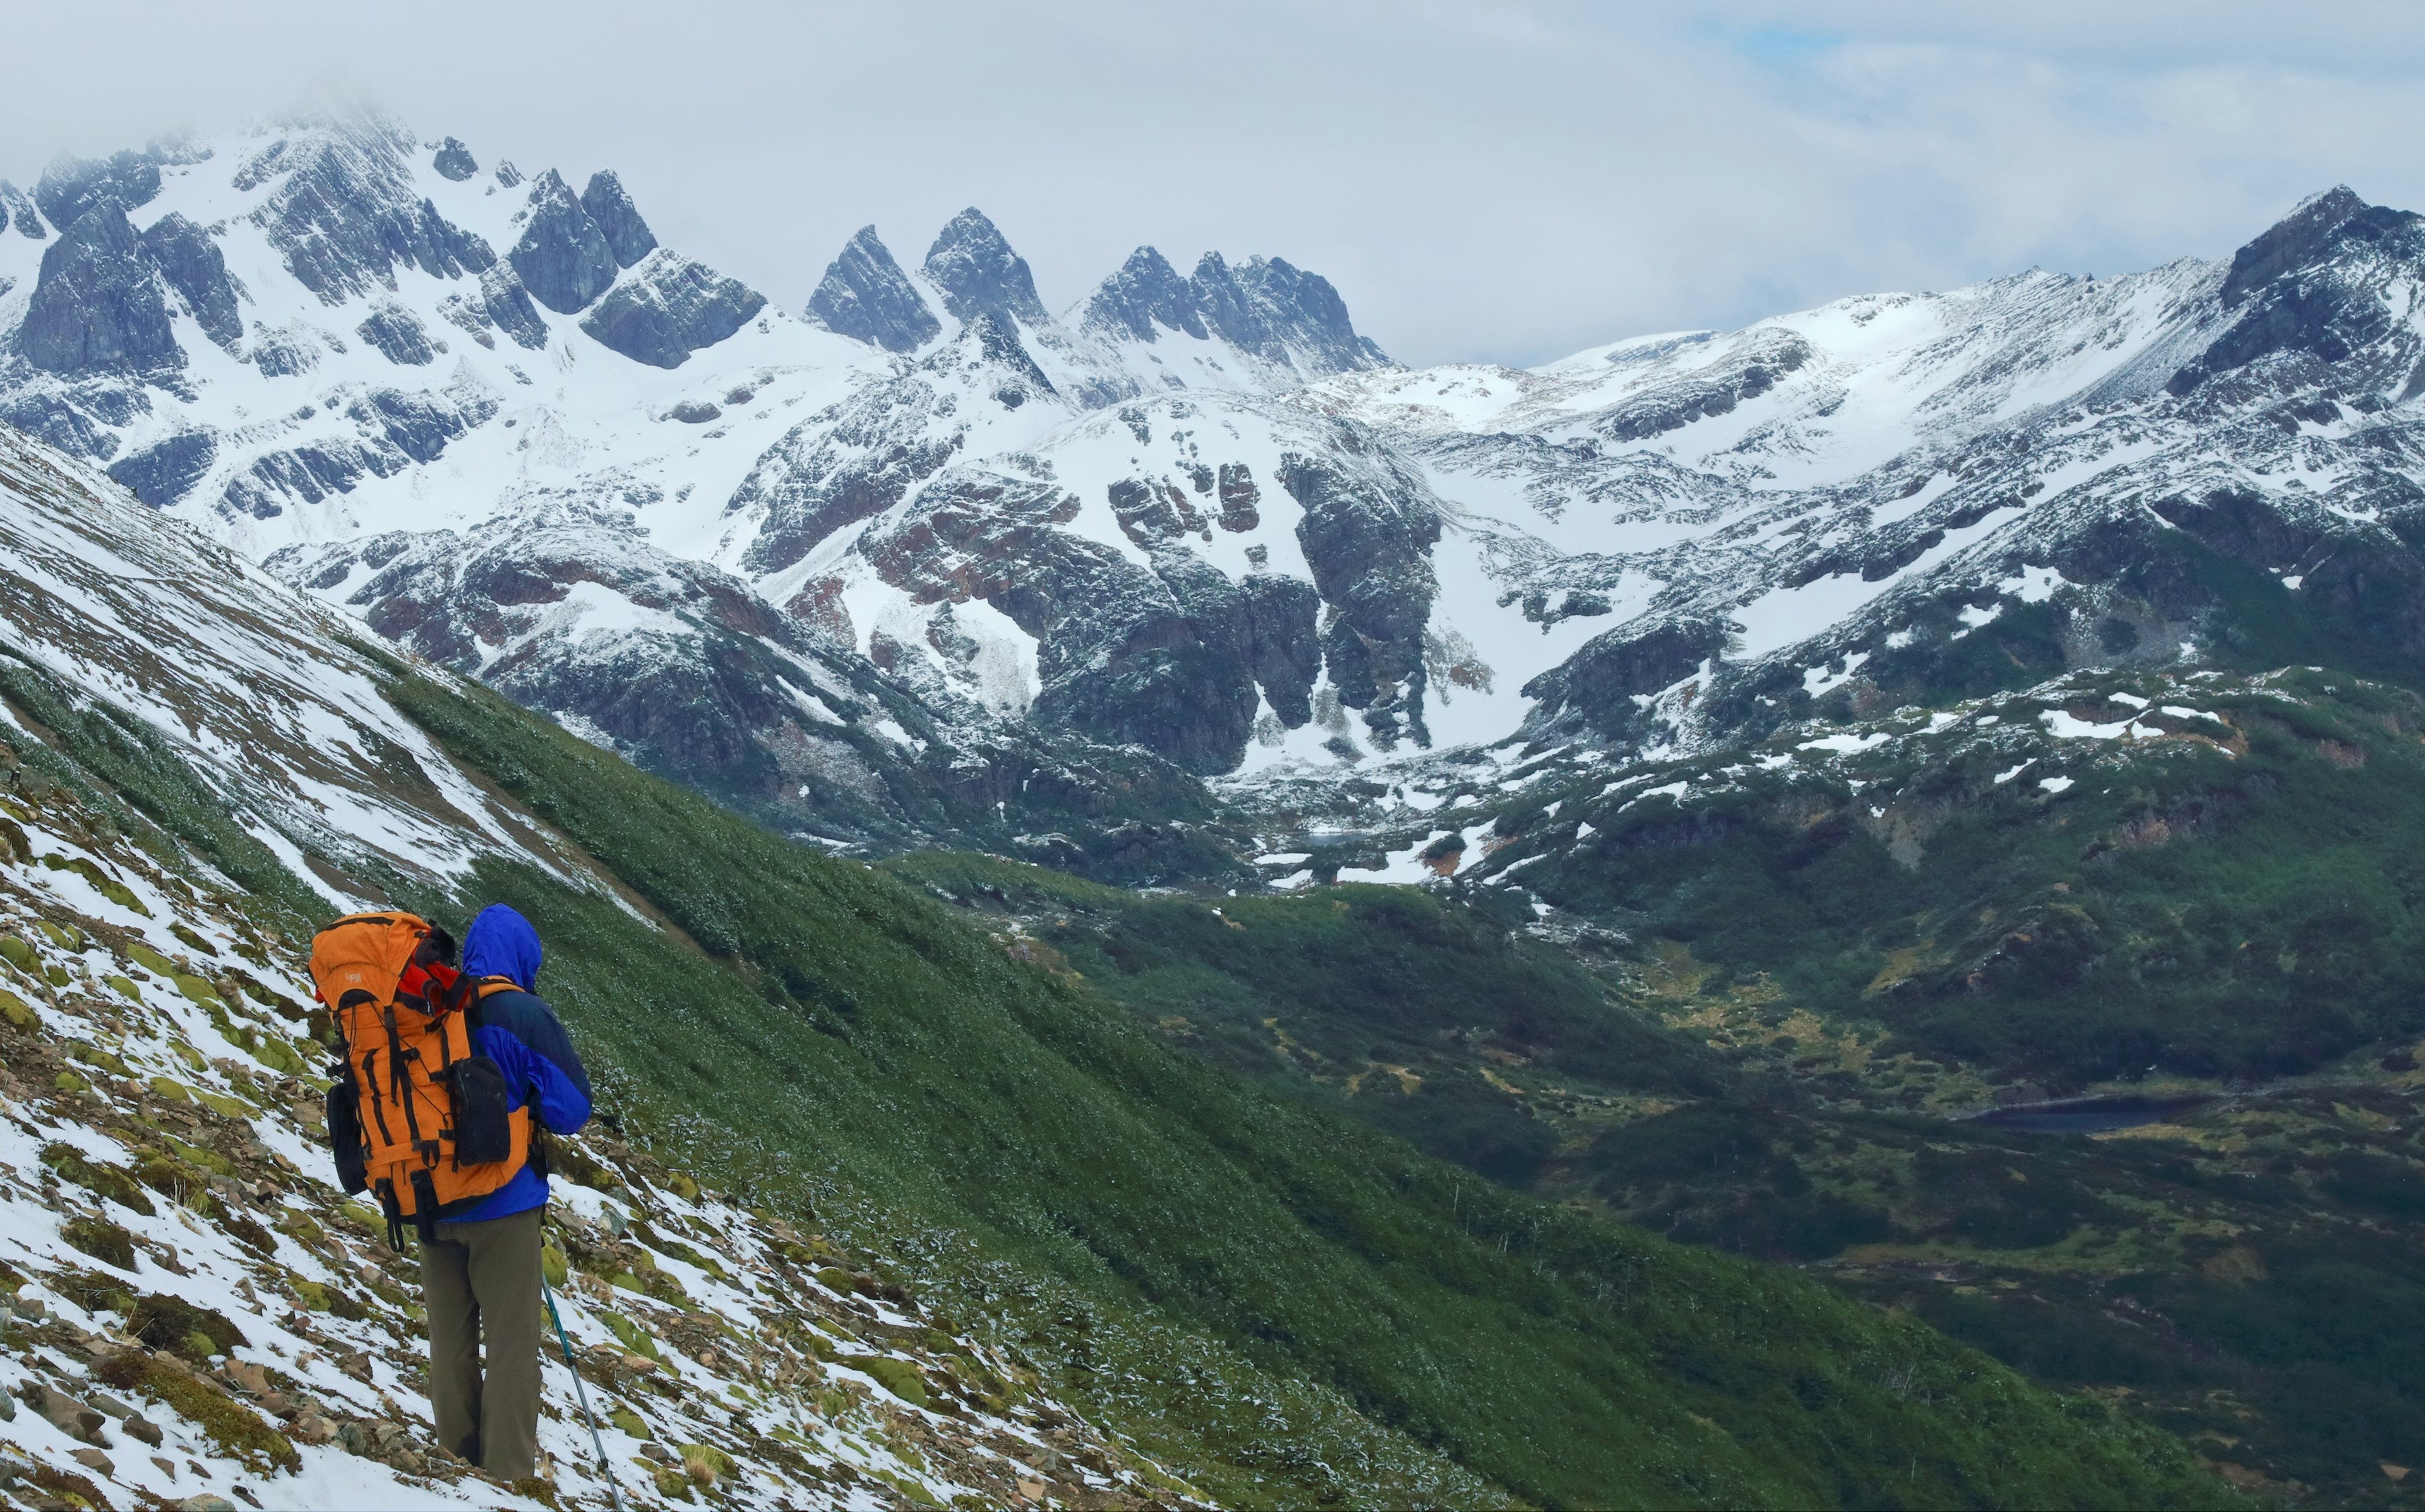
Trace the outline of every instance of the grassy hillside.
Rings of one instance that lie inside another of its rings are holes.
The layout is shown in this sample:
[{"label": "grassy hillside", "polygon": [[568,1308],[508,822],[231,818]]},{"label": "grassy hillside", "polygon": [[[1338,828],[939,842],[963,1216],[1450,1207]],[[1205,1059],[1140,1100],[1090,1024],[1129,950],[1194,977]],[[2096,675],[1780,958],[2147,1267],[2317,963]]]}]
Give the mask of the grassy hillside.
[{"label": "grassy hillside", "polygon": [[513,901],[536,917],[556,951],[546,986],[605,1064],[617,1106],[698,1164],[775,1205],[809,1202],[860,1244],[887,1239],[922,1285],[952,1294],[956,1312],[990,1316],[1068,1384],[1218,1496],[1268,1503],[1524,1500],[1546,1504],[2103,1504],[2204,1501],[2215,1493],[2173,1443],[2128,1427],[2100,1406],[2048,1397],[1909,1320],[1853,1305],[1807,1281],[1527,1201],[1320,1111],[1276,1101],[1170,1051],[1122,1009],[1018,941],[992,940],[888,875],[803,852],[479,692],[444,689],[399,672],[391,694],[450,750],[588,850],[689,938],[649,929],[618,907],[522,869],[482,876],[479,893]]},{"label": "grassy hillside", "polygon": [[[2407,692],[2301,670],[2258,678],[2082,676],[2043,691],[1794,732],[1767,749],[1542,781],[1498,813],[1494,849],[1443,895],[1336,886],[1295,897],[1136,896],[983,857],[915,855],[887,865],[965,906],[1015,918],[1164,1041],[1310,1105],[1345,1113],[1534,1195],[1630,1219],[1678,1239],[1807,1265],[1851,1293],[1909,1310],[2048,1384],[2094,1390],[2181,1434],[2265,1494],[2355,1504],[2419,1504],[2425,1430],[2409,1304],[2425,1281],[2425,1084],[2413,878],[2425,829],[2425,707]],[[2181,1104],[2138,1128],[2057,1138],[1947,1120],[1950,1113],[2089,1090]],[[1548,939],[1526,935],[1535,899],[1557,906]],[[1488,812],[1433,820],[1472,833]]]}]

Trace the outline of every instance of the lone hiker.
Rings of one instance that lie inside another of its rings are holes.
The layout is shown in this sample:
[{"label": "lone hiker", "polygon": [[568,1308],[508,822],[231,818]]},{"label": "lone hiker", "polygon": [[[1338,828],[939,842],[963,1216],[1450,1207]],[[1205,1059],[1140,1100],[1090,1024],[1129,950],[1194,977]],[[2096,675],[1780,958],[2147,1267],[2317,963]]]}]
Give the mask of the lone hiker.
[{"label": "lone hiker", "polygon": [[[554,1012],[531,993],[541,955],[531,926],[511,909],[491,905],[467,932],[462,976],[442,961],[444,935],[410,914],[357,915],[339,920],[314,937],[312,968],[321,998],[331,1005],[344,1059],[330,1095],[330,1132],[345,1189],[376,1194],[397,1249],[408,1219],[419,1234],[430,1338],[430,1392],[438,1439],[448,1450],[506,1480],[535,1473],[540,1377],[540,1223],[549,1190],[532,1123],[564,1135],[579,1130],[590,1113],[586,1076]],[[494,1022],[482,1011],[498,1002]]]}]

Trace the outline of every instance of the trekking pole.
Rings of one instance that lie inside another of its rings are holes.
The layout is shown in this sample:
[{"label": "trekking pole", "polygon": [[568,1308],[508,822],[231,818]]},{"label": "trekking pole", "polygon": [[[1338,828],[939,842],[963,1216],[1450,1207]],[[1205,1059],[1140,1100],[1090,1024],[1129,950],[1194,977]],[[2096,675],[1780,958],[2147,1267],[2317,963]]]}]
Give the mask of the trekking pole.
[{"label": "trekking pole", "polygon": [[580,1405],[593,1440],[593,1446],[605,1480],[614,1512],[624,1512],[618,1483],[604,1449],[596,1420],[586,1397],[586,1388],[570,1346],[569,1338],[557,1309],[552,1288],[541,1274],[542,1293],[567,1364],[572,1374]]}]

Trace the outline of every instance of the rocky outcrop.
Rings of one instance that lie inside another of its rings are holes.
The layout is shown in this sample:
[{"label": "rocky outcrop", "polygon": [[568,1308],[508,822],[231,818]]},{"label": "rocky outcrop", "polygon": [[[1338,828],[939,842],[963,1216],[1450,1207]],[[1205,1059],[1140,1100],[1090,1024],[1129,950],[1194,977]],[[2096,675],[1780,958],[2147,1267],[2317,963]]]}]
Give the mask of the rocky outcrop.
[{"label": "rocky outcrop", "polygon": [[104,159],[61,158],[49,165],[38,182],[33,198],[52,227],[71,228],[91,210],[104,203],[113,204],[128,215],[155,199],[161,188],[160,159],[153,152],[125,150]]},{"label": "rocky outcrop", "polygon": [[31,198],[6,180],[0,180],[0,230],[12,226],[18,233],[33,240],[46,239],[48,232]]},{"label": "rocky outcrop", "polygon": [[1322,633],[1324,664],[1342,704],[1360,710],[1374,743],[1386,751],[1405,738],[1425,745],[1423,635],[1437,585],[1428,553],[1441,533],[1437,510],[1422,482],[1356,426],[1333,422],[1322,454],[1292,454],[1284,458],[1278,481],[1305,512],[1295,533],[1327,612]]},{"label": "rocky outcrop", "polygon": [[376,306],[368,317],[357,326],[357,335],[393,362],[405,366],[426,366],[434,360],[436,355],[426,331],[417,316],[409,310],[391,301]]},{"label": "rocky outcrop", "polygon": [[436,151],[432,159],[432,166],[441,176],[454,182],[464,182],[478,173],[478,164],[465,144],[456,137],[447,136]]},{"label": "rocky outcrop", "polygon": [[603,235],[618,263],[628,269],[656,249],[659,244],[615,172],[602,169],[591,176],[581,197],[581,206]]},{"label": "rocky outcrop", "polygon": [[546,347],[550,330],[511,266],[502,263],[482,273],[480,286],[484,315],[502,332],[524,349],[537,350]]},{"label": "rocky outcrop", "polygon": [[956,454],[964,430],[951,419],[955,406],[924,376],[906,376],[867,386],[848,399],[808,417],[760,457],[725,506],[728,514],[763,510],[764,518],[743,562],[750,570],[767,574],[794,565],[833,532],[888,510]]},{"label": "rocky outcrop", "polygon": [[355,488],[364,477],[393,477],[413,465],[436,461],[450,441],[487,422],[497,411],[496,400],[477,391],[434,392],[382,389],[356,398],[344,412],[352,433],[327,435],[260,456],[226,483],[217,509],[226,517],[277,517],[289,503],[314,504]]},{"label": "rocky outcrop", "polygon": [[878,237],[875,226],[861,227],[829,265],[804,310],[807,321],[839,334],[898,353],[912,352],[940,333],[940,323]]},{"label": "rocky outcrop", "polygon": [[185,357],[176,342],[163,286],[126,216],[114,199],[103,199],[43,252],[39,279],[16,339],[20,352],[37,369],[68,377],[104,373],[139,373],[184,367]]},{"label": "rocky outcrop", "polygon": [[531,295],[551,310],[565,315],[586,309],[614,285],[621,266],[602,228],[592,219],[555,169],[549,169],[533,182],[528,202],[530,221],[506,259]]},{"label": "rocky outcrop", "polygon": [[1208,326],[1230,344],[1273,362],[1294,366],[1310,375],[1389,366],[1389,359],[1376,344],[1355,332],[1343,301],[1325,278],[1297,269],[1283,260],[1252,257],[1245,267],[1231,271],[1217,253],[1207,253],[1194,276]]},{"label": "rocky outcrop", "polygon": [[1691,676],[1696,668],[1724,655],[1730,630],[1724,621],[1662,621],[1623,625],[1597,636],[1565,662],[1533,679],[1521,691],[1537,702],[1534,721],[1545,728],[1571,723],[1590,729],[1614,741],[1637,737],[1646,726],[1643,699]]},{"label": "rocky outcrop", "polygon": [[1717,352],[1708,369],[1687,379],[1662,386],[1656,391],[1614,406],[1591,421],[1592,431],[1613,441],[1639,440],[1682,428],[1699,420],[1729,413],[1741,404],[1769,391],[1785,376],[1800,370],[1816,356],[1807,342],[1790,331],[1760,329]]},{"label": "rocky outcrop", "polygon": [[729,338],[765,306],[764,296],[681,255],[661,247],[648,254],[582,321],[582,328],[602,344],[637,361],[666,369],[679,367],[692,353]]},{"label": "rocky outcrop", "polygon": [[168,283],[178,292],[205,336],[222,348],[233,350],[243,335],[243,320],[237,307],[239,292],[215,239],[182,215],[171,212],[140,234],[144,252]]},{"label": "rocky outcrop", "polygon": [[217,435],[206,428],[180,432],[119,459],[108,469],[109,476],[129,489],[142,503],[163,509],[184,498],[205,476],[217,454]]},{"label": "rocky outcrop", "polygon": [[81,408],[48,388],[36,388],[0,399],[0,419],[26,435],[68,454],[90,460],[106,460],[117,453],[120,438]]},{"label": "rocky outcrop", "polygon": [[962,211],[943,228],[926,255],[923,271],[942,294],[947,311],[964,322],[988,313],[1007,325],[1047,326],[1051,320],[1036,291],[1030,269],[987,216],[973,207]]},{"label": "rocky outcrop", "polygon": [[240,188],[255,187],[275,178],[283,180],[251,217],[280,252],[291,275],[330,307],[392,287],[393,273],[401,265],[448,279],[482,272],[496,261],[486,241],[447,222],[427,199],[415,197],[409,153],[416,149],[409,134],[375,117],[355,117],[316,125],[291,137],[281,137],[240,165],[233,183]]},{"label": "rocky outcrop", "polygon": [[474,394],[446,394],[382,389],[358,398],[347,406],[346,416],[365,438],[376,438],[416,463],[435,462],[450,442],[489,421],[498,408],[495,400]]},{"label": "rocky outcrop", "polygon": [[1148,572],[1113,549],[1057,529],[1077,516],[1080,501],[1047,481],[975,468],[953,468],[928,482],[912,502],[861,539],[858,549],[887,581],[924,602],[987,599],[1037,641],[1038,689],[1029,717],[1110,743],[1141,745],[1192,772],[1228,771],[1242,756],[1256,708],[1242,597],[1219,572],[1185,552],[1172,552]]}]

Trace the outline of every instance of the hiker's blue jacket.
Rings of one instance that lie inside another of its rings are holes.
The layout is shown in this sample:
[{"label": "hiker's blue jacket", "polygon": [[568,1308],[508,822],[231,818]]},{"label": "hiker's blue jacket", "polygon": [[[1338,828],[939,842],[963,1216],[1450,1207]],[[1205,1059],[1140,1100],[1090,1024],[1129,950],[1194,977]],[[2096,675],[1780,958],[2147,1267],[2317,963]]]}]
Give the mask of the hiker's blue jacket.
[{"label": "hiker's blue jacket", "polygon": [[[505,1028],[485,1025],[473,1030],[474,1049],[496,1062],[506,1080],[509,1108],[530,1106],[538,1122],[555,1134],[570,1135],[585,1125],[591,1110],[588,1095],[544,1056],[536,1053]],[[482,1221],[509,1216],[545,1204],[549,1195],[546,1178],[528,1164],[474,1209],[450,1221]]]},{"label": "hiker's blue jacket", "polygon": [[[532,1105],[538,1122],[554,1133],[571,1134],[586,1123],[591,1108],[588,1079],[566,1032],[550,1007],[533,992],[543,954],[536,931],[519,913],[505,904],[485,907],[466,931],[461,959],[466,977],[509,979],[516,987],[480,996],[468,1006],[475,1049],[494,1060],[505,1074],[512,1106]],[[458,1221],[480,1221],[506,1217],[543,1205],[549,1196],[546,1179],[527,1164],[504,1186]]]}]

